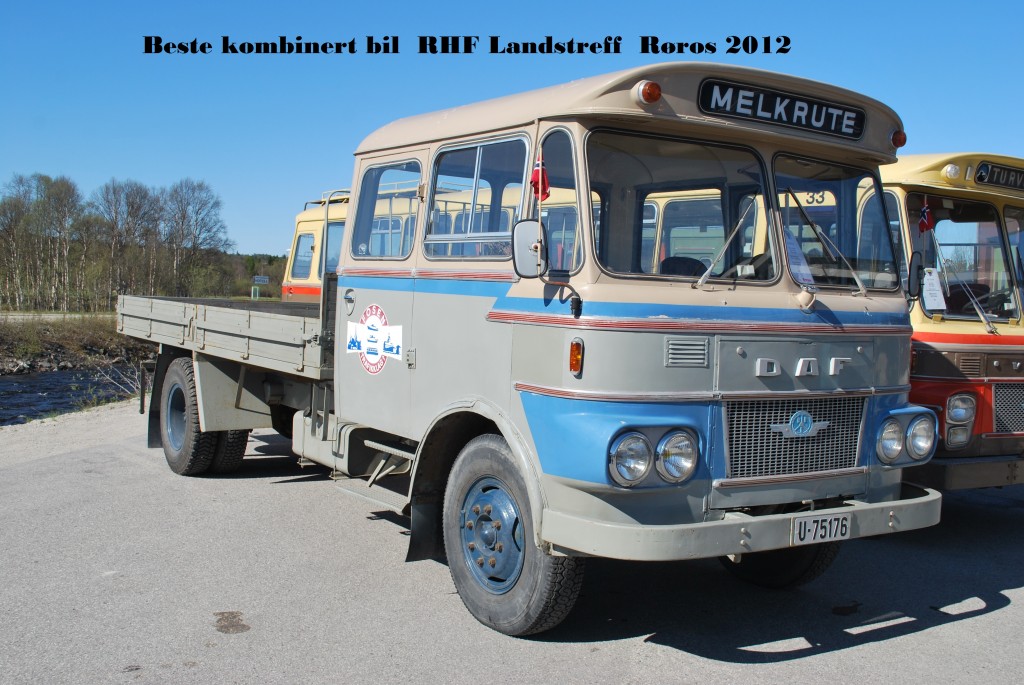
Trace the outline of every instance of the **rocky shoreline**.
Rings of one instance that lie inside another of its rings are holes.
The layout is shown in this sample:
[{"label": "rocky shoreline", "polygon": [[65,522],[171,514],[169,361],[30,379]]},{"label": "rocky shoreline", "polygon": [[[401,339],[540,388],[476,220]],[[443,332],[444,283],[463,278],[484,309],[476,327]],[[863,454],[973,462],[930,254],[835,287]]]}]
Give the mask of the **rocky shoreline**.
[{"label": "rocky shoreline", "polygon": [[154,345],[118,334],[112,324],[112,318],[55,320],[35,319],[22,321],[10,320],[0,321],[0,376],[29,374],[63,370],[92,369],[123,365],[136,365],[142,360],[155,358],[157,349]]}]

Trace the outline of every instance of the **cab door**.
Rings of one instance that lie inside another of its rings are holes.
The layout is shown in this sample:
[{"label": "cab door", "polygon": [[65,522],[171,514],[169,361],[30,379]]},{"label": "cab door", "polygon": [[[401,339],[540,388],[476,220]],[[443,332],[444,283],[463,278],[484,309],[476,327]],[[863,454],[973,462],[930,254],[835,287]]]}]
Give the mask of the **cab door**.
[{"label": "cab door", "polygon": [[411,370],[407,352],[414,345],[413,308],[415,295],[414,264],[416,253],[413,247],[420,209],[424,150],[408,152],[369,160],[360,166],[360,176],[354,217],[349,218],[342,267],[339,271],[335,406],[341,421],[368,425],[394,434],[412,437],[409,416],[410,408]]}]

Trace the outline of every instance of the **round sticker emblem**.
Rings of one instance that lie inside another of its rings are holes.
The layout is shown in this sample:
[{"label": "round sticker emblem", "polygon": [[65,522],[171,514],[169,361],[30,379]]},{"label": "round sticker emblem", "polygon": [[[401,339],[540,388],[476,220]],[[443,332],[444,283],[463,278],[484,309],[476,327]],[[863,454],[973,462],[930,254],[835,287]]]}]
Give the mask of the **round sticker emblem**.
[{"label": "round sticker emblem", "polygon": [[379,305],[372,304],[365,309],[359,320],[359,325],[366,331],[365,340],[359,352],[360,361],[365,370],[371,374],[379,374],[384,367],[387,358],[382,352],[382,332],[388,328],[388,321],[385,313]]}]

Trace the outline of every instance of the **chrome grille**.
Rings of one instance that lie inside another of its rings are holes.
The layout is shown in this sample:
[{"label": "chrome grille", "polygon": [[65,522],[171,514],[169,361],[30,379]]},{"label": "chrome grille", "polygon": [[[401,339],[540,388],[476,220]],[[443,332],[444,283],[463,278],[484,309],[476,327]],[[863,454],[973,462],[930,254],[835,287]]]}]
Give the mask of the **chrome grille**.
[{"label": "chrome grille", "polygon": [[994,395],[994,432],[1009,433],[1024,432],[1024,384],[1018,383],[997,383],[993,385]]},{"label": "chrome grille", "polygon": [[[775,476],[856,467],[865,399],[861,397],[736,401],[725,402],[726,421],[728,430],[728,477],[733,478]],[[808,411],[814,422],[827,421],[828,425],[812,437],[785,437],[770,427],[774,424],[788,424],[793,414],[799,410]]]}]

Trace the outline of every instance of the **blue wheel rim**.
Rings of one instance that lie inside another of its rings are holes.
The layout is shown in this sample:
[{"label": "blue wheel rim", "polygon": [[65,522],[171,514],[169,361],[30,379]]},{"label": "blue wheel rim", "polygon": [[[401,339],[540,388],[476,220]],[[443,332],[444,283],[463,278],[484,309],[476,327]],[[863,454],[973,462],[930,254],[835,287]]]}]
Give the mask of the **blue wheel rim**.
[{"label": "blue wheel rim", "polygon": [[174,383],[167,393],[166,412],[166,431],[168,440],[172,448],[176,451],[180,451],[184,444],[187,416],[184,390],[181,385]]},{"label": "blue wheel rim", "polygon": [[466,494],[460,512],[460,525],[465,561],[473,576],[484,589],[493,594],[503,594],[513,588],[521,573],[525,559],[523,526],[517,502],[503,482],[493,477],[485,477],[476,481]]}]

